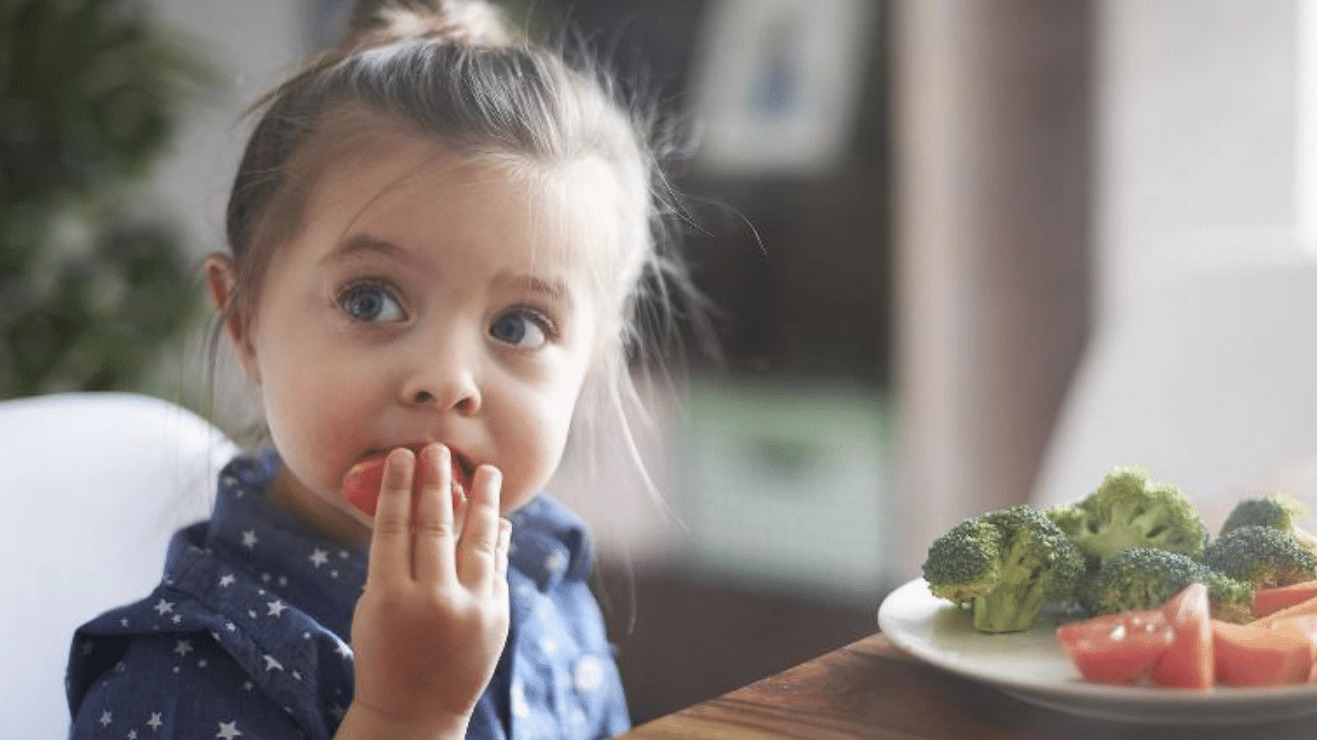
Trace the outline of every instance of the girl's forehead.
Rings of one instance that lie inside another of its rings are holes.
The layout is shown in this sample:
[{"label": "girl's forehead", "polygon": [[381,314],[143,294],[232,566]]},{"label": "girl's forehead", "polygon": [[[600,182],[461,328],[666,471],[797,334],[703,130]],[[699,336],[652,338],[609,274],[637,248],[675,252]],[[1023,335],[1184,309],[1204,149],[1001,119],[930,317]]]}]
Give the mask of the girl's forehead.
[{"label": "girl's forehead", "polygon": [[620,215],[616,182],[607,165],[595,157],[549,165],[506,153],[459,155],[438,144],[411,137],[394,137],[382,147],[329,164],[309,195],[302,225],[315,249],[322,252],[365,232],[371,237],[439,257],[453,249],[471,257],[525,263],[560,270],[597,262],[600,251],[617,241]]}]

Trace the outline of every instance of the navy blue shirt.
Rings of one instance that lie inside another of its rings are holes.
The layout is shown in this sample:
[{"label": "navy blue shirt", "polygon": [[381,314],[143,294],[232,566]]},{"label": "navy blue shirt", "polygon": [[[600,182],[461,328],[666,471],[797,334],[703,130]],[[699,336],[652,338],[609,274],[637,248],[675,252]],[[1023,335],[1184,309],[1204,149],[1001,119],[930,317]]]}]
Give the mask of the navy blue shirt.
[{"label": "navy blue shirt", "polygon": [[[318,538],[267,500],[266,490],[280,464],[275,450],[268,448],[233,460],[221,471],[213,518],[179,530],[170,541],[163,580],[146,599],[101,614],[77,630],[71,646],[66,686],[73,719],[72,738],[114,738],[118,740],[332,738],[353,697],[353,669],[350,630],[353,608],[365,585],[367,549],[347,548]],[[542,493],[509,517],[513,524],[508,573],[511,619],[507,645],[469,723],[467,738],[602,738],[628,730],[630,724],[621,682],[597,604],[586,582],[594,561],[588,535],[580,519],[548,495]]]}]

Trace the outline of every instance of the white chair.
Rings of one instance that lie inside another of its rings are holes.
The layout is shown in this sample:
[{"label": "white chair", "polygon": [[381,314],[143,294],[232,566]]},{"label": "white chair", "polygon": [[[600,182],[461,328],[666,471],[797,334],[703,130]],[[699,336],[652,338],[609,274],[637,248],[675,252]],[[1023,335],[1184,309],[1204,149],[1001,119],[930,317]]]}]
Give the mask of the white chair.
[{"label": "white chair", "polygon": [[[1156,479],[1178,483],[1196,502],[1214,532],[1239,497],[1302,477],[1294,464],[1317,455],[1317,258],[1297,247],[1254,244],[1246,248],[1214,252],[1208,264],[1189,264],[1145,284],[1122,315],[1095,335],[1073,383],[1037,481],[1031,501],[1041,506],[1074,500],[1092,490],[1110,467],[1127,464],[1145,465]],[[1317,484],[1293,492],[1317,510]]]},{"label": "white chair", "polygon": [[208,516],[216,473],[238,450],[221,432],[193,413],[158,399],[126,393],[72,393],[0,402],[0,656],[4,656],[0,679],[0,738],[54,738],[68,736],[69,714],[62,684],[71,633],[78,625],[106,609],[144,596],[159,582],[168,536],[179,526]]}]

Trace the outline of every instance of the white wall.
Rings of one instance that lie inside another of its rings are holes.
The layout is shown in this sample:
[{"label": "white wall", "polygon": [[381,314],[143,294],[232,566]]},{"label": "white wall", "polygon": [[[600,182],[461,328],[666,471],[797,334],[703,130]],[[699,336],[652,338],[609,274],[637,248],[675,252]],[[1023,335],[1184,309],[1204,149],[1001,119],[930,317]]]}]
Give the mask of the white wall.
[{"label": "white wall", "polygon": [[[200,265],[207,252],[226,250],[225,212],[228,195],[246,139],[254,121],[243,113],[254,101],[294,70],[307,54],[312,0],[153,0],[160,21],[183,34],[187,44],[219,73],[219,84],[187,113],[171,153],[159,164],[150,187],[150,207],[164,209],[183,231],[196,280],[201,281]],[[204,335],[208,324],[200,321],[179,354],[164,359],[147,385],[155,393],[206,408]],[[235,363],[222,354],[216,384],[217,422],[232,434],[256,418],[250,394]]]},{"label": "white wall", "polygon": [[1134,292],[1157,278],[1182,250],[1201,253],[1224,239],[1237,243],[1256,235],[1258,243],[1292,240],[1300,182],[1298,81],[1300,0],[1099,0],[1096,120],[1095,234],[1098,330],[1128,305]]},{"label": "white wall", "polygon": [[154,0],[161,21],[185,33],[198,53],[220,71],[221,83],[210,99],[200,102],[189,116],[171,156],[160,167],[154,179],[154,193],[162,207],[170,209],[185,227],[189,246],[198,261],[207,252],[224,248],[224,212],[228,193],[251,121],[243,117],[244,109],[296,67],[306,53],[308,3],[301,0]]}]

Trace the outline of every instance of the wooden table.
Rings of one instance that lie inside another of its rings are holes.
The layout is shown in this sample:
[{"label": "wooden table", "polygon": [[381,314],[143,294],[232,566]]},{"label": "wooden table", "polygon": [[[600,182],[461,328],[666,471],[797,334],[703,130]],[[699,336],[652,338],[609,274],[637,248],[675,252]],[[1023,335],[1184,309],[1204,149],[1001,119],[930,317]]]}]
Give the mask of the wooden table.
[{"label": "wooden table", "polygon": [[1040,708],[918,662],[896,649],[882,636],[877,634],[718,698],[688,708],[639,727],[621,737],[631,740],[662,740],[710,738],[733,740],[873,738],[974,740],[996,738],[1061,738],[1092,739],[1279,740],[1287,738],[1317,738],[1317,716],[1293,721],[1215,728],[1163,727],[1117,723],[1088,719]]}]

